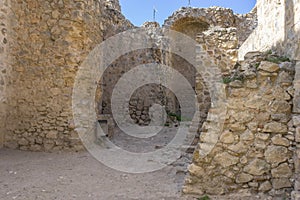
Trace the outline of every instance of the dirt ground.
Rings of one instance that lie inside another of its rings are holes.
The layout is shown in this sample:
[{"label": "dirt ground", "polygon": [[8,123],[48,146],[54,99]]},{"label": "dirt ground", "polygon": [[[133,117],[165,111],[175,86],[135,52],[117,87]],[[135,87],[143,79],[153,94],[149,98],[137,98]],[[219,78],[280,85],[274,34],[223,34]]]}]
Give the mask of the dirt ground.
[{"label": "dirt ground", "polygon": [[[18,199],[27,200],[72,200],[169,200],[194,200],[199,198],[188,196],[182,196],[180,191],[184,175],[183,173],[178,173],[178,167],[174,166],[169,166],[159,171],[142,174],[128,174],[116,171],[105,166],[91,156],[88,152],[70,153],[45,153],[27,152],[14,150],[0,149],[0,200]],[[267,199],[264,197],[249,195],[245,197],[238,196],[220,197],[211,197],[211,199]]]},{"label": "dirt ground", "polygon": [[[106,166],[94,158],[87,152],[63,152],[55,153],[29,152],[14,150],[0,149],[0,200],[8,200],[12,199],[21,200],[199,200],[203,200],[198,196],[190,196],[182,195],[181,190],[187,170],[188,165],[191,161],[192,154],[183,153],[181,158],[172,164],[158,171],[149,173],[135,174],[131,174],[117,171]],[[175,128],[168,128],[161,134],[150,139],[140,140],[122,133],[119,129],[115,130],[114,136],[111,140],[112,142],[123,149],[135,152],[148,152],[164,146],[174,137]],[[268,199],[264,197],[249,195],[243,196],[239,195],[216,197],[210,196],[210,199]]]},{"label": "dirt ground", "polygon": [[1,149],[0,152],[0,199],[24,199],[32,200],[37,199],[50,200],[54,199],[107,200],[118,200],[163,199],[167,200],[186,199],[180,195],[180,183],[183,179],[182,175],[176,175],[176,168],[171,166],[155,172],[142,174],[128,174],[116,171],[105,166],[85,152],[75,153],[40,153]]}]

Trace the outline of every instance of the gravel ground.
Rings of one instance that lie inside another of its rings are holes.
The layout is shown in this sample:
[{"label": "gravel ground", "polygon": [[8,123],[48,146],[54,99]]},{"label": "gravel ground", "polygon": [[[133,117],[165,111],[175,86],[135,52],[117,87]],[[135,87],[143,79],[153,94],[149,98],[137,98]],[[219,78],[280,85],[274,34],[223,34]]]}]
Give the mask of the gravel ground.
[{"label": "gravel ground", "polygon": [[113,170],[105,166],[96,160],[87,152],[71,153],[40,153],[1,149],[0,152],[0,199],[6,200],[13,199],[32,200],[37,199],[46,200],[58,199],[103,200],[141,200],[139,199],[152,200],[165,199],[165,200],[188,199],[194,199],[181,196],[180,190],[184,175],[177,172],[176,167],[170,166],[156,172],[140,174],[128,174]]},{"label": "gravel ground", "polygon": [[[128,174],[116,171],[105,166],[93,158],[88,152],[70,153],[66,152],[60,153],[47,153],[27,152],[14,150],[0,149],[0,200],[18,199],[25,200],[78,200],[176,200],[197,200],[198,198],[190,196],[182,196],[180,190],[184,177],[184,173],[178,173],[178,167],[174,166],[169,166],[159,171],[141,174]],[[211,199],[245,200],[260,199],[274,199],[266,196],[256,195],[246,195],[236,194],[238,195],[220,196],[212,196]]]},{"label": "gravel ground", "polygon": [[[158,171],[149,173],[135,174],[124,173],[107,167],[95,159],[87,152],[63,152],[55,153],[29,152],[14,150],[0,149],[0,200],[8,200],[12,199],[21,200],[198,200],[200,196],[183,196],[181,190],[186,173],[187,167],[191,160],[191,154],[185,154],[178,160],[172,164]],[[153,151],[158,148],[163,148],[174,136],[175,128],[163,130],[163,134],[148,140],[138,140],[128,136],[117,129],[111,141],[122,148],[134,152],[146,152]],[[223,199],[234,200],[275,199],[263,195],[239,194],[233,194],[226,196],[210,196],[210,199],[215,200]]]}]

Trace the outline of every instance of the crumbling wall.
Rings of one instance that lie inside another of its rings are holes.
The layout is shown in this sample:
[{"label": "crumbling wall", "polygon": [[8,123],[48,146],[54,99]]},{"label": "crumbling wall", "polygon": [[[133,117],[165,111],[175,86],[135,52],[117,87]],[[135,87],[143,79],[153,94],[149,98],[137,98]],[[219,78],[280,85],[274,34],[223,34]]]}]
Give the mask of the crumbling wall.
[{"label": "crumbling wall", "polygon": [[292,198],[296,200],[300,198],[300,147],[300,97],[300,62],[298,61],[297,60],[295,67],[295,76],[293,84],[294,91],[293,108],[293,127],[295,132],[295,136],[296,148],[294,154],[294,158],[295,168],[294,175],[295,179],[294,186],[294,190],[292,194]]},{"label": "crumbling wall", "polygon": [[243,14],[237,14],[236,17],[237,30],[237,35],[239,43],[239,47],[243,44],[255,29],[257,26],[257,9],[255,6],[249,13]]},{"label": "crumbling wall", "polygon": [[[195,69],[185,60],[171,53],[163,51],[158,48],[160,44],[156,44],[150,49],[144,49],[128,53],[115,60],[105,71],[103,77],[98,86],[96,100],[98,104],[98,115],[104,115],[112,117],[111,102],[112,93],[116,84],[121,77],[130,70],[139,65],[153,63],[167,65],[179,71],[189,81],[192,86],[195,86]],[[170,115],[172,115],[178,114],[177,118],[180,116],[179,111],[178,102],[174,94],[168,89],[156,84],[151,84],[142,86],[136,91],[134,93],[128,103],[130,115],[134,122],[142,126],[150,124],[149,108],[154,104],[159,104],[166,107],[164,108],[169,115],[167,118],[167,124],[177,123],[177,120],[175,116],[171,117]],[[150,31],[159,28],[159,24],[152,22],[146,22],[143,26],[145,29]],[[177,60],[169,60],[172,55]],[[162,76],[166,76],[163,73]]]},{"label": "crumbling wall", "polygon": [[[105,71],[101,80],[98,87],[96,101],[98,104],[98,115],[103,115],[112,116],[112,112],[111,101],[112,95],[114,88],[121,77],[130,70],[140,65],[152,63],[159,63],[163,64],[161,58],[159,51],[155,49],[142,49],[144,50],[134,51],[127,54],[123,55],[112,63]],[[148,125],[150,121],[149,114],[149,110],[150,106],[154,103],[158,103],[162,105],[167,105],[167,98],[164,94],[166,93],[164,89],[155,84],[148,85],[141,86],[132,96],[129,102],[129,109],[131,117],[137,124],[144,125]],[[101,90],[102,92],[98,91]]]},{"label": "crumbling wall", "polygon": [[256,5],[258,18],[258,26],[244,43],[239,50],[239,59],[242,60],[244,55],[248,52],[253,51],[265,51],[271,49],[276,50],[276,52],[280,54],[285,55],[295,60],[299,60],[300,56],[299,43],[300,38],[299,37],[300,25],[299,21],[300,17],[300,5],[299,0],[279,0],[275,1],[263,0],[258,0]]},{"label": "crumbling wall", "polygon": [[[8,78],[10,80],[7,89],[7,113],[5,141],[5,146],[11,148],[18,148],[24,150],[40,151],[77,150],[83,149],[81,142],[74,128],[71,106],[73,84],[78,67],[90,51],[99,43],[103,40],[105,30],[112,26],[118,27],[118,24],[125,26],[129,24],[120,13],[119,11],[107,10],[102,1],[91,0],[82,2],[74,1],[44,1],[40,0],[28,1],[21,1],[11,0],[10,5],[11,12],[9,20],[11,41],[10,46],[10,54],[12,58],[11,71]],[[111,12],[115,13],[113,16]]]},{"label": "crumbling wall", "polygon": [[121,6],[120,8],[119,0],[104,0],[104,4],[107,8],[121,12]]},{"label": "crumbling wall", "polygon": [[218,26],[226,28],[231,27],[235,27],[236,25],[235,16],[232,10],[230,9],[223,8],[219,7],[201,8],[182,7],[182,8],[175,12],[169,17],[165,21],[163,27],[168,28],[172,27],[177,21],[177,23],[181,22],[180,20],[184,18],[188,18],[197,19],[197,21],[201,21],[205,22],[211,26],[213,27]]},{"label": "crumbling wall", "polygon": [[246,193],[255,192],[269,192],[270,195],[274,196],[278,195],[289,196],[293,186],[293,177],[294,169],[293,152],[295,149],[295,132],[291,118],[293,94],[294,62],[282,62],[278,64],[273,62],[266,61],[270,55],[257,54],[247,54],[245,60],[237,70],[232,72],[231,76],[223,78],[226,85],[227,98],[223,100],[227,102],[227,112],[223,130],[220,134],[218,140],[213,149],[204,157],[205,147],[213,141],[214,135],[210,133],[213,129],[213,122],[207,121],[203,126],[200,136],[200,142],[199,147],[194,154],[193,164],[189,168],[189,176],[186,181],[184,192],[200,194],[206,193],[211,194],[223,194],[233,192],[242,192]]},{"label": "crumbling wall", "polygon": [[[300,30],[299,15],[300,4],[299,0],[280,0],[276,1],[258,0],[256,5],[258,18],[258,26],[244,43],[239,50],[239,59],[243,60],[244,55],[248,52],[253,51],[266,51],[271,50],[281,55],[286,56],[297,61],[295,69],[296,71],[295,80],[293,84],[294,96],[293,106],[294,124],[295,130],[299,125],[298,121],[299,111],[299,90],[298,77],[300,52],[300,39],[299,34]],[[292,194],[293,199],[299,199],[299,181],[298,177],[300,169],[299,164],[299,142],[297,138],[298,131],[296,131],[296,136],[297,148],[294,155],[295,171],[294,171],[296,179],[294,185],[294,191]]]},{"label": "crumbling wall", "polygon": [[[203,24],[199,26],[205,27],[203,25],[207,24],[206,28],[204,30],[215,27],[224,28],[235,27],[237,31],[238,46],[241,46],[244,42],[249,36],[256,27],[257,25],[257,11],[255,7],[251,12],[242,15],[240,14],[236,14],[230,9],[218,7],[202,8],[197,8],[183,7],[177,11],[172,14],[169,18],[165,20],[163,27],[168,28],[172,28],[172,26],[179,26],[179,24],[184,24],[190,21],[191,26],[197,26],[196,22],[202,21]],[[173,29],[180,32],[183,32],[179,29]],[[191,36],[191,33],[186,33]],[[203,31],[198,31],[199,33]]]},{"label": "crumbling wall", "polygon": [[5,127],[6,127],[5,121],[6,117],[6,97],[7,77],[7,73],[9,72],[9,68],[8,47],[8,39],[7,30],[8,26],[7,22],[8,14],[7,16],[8,8],[8,2],[3,0],[0,3],[1,10],[0,11],[0,64],[0,148],[3,146],[4,142]]},{"label": "crumbling wall", "polygon": [[197,38],[196,37],[197,42],[203,44],[203,48],[207,51],[209,55],[213,56],[216,60],[218,66],[224,75],[230,73],[234,66],[237,60],[237,56],[238,42],[236,28],[232,27],[233,28],[226,28],[214,27],[202,33],[198,33]]},{"label": "crumbling wall", "polygon": [[[166,20],[163,26],[187,35],[192,38],[200,44],[202,49],[210,56],[211,56],[219,67],[220,71],[224,74],[229,74],[234,65],[237,60],[237,54],[238,42],[235,16],[232,11],[233,10],[216,7],[206,9],[196,8],[182,8],[174,13],[173,15]],[[206,84],[202,76],[206,76],[203,71],[203,74],[194,72],[191,70],[186,71],[186,68],[180,68],[182,60],[172,54],[168,59],[169,63],[173,66],[180,66],[176,68],[180,73],[185,74],[189,73],[192,86],[194,85],[197,96],[200,113],[201,117],[198,129],[201,128],[202,124],[206,119],[208,111],[211,105],[211,98]],[[199,53],[196,47],[195,48],[195,52]]]}]

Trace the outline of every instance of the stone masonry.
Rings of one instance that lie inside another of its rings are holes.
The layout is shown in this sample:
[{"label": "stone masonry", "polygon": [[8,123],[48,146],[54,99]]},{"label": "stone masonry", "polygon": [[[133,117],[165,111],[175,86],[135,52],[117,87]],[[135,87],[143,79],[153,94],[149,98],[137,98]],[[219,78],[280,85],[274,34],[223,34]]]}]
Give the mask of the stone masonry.
[{"label": "stone masonry", "polygon": [[218,141],[211,152],[205,157],[201,157],[202,148],[202,144],[210,143],[212,135],[210,133],[213,128],[213,124],[209,121],[204,124],[200,136],[200,145],[198,151],[195,152],[193,164],[189,168],[190,175],[187,181],[183,192],[201,194],[205,193],[212,194],[224,194],[230,192],[269,192],[271,196],[281,195],[286,192],[289,197],[293,183],[293,176],[294,166],[293,153],[295,150],[295,132],[292,121],[292,107],[293,91],[294,63],[290,62],[282,62],[278,64],[267,60],[274,55],[263,55],[259,53],[251,53],[246,55],[245,61],[241,63],[237,70],[229,77],[224,77],[224,81],[227,85],[226,89],[227,95],[227,111],[225,123],[221,134]]},{"label": "stone masonry", "polygon": [[271,49],[282,55],[286,55],[296,60],[299,60],[300,50],[299,44],[300,38],[299,39],[300,23],[299,21],[300,17],[300,4],[299,0],[278,0],[274,1],[264,0],[257,0],[257,23],[258,23],[257,27],[244,43],[239,50],[239,59],[243,60],[243,57],[247,52],[252,51],[265,51]]},{"label": "stone masonry", "polygon": [[[102,79],[95,83],[98,88],[95,100],[98,119],[109,124],[108,132],[113,131],[115,125],[111,113],[110,99],[114,86],[122,75],[137,65],[154,62],[171,66],[183,75],[193,87],[198,99],[200,123],[191,128],[197,133],[195,142],[196,146],[183,189],[183,193],[204,194],[254,193],[267,193],[273,198],[282,197],[300,199],[300,88],[299,35],[299,0],[258,0],[256,6],[250,13],[243,15],[234,14],[230,9],[215,7],[205,9],[188,7],[182,8],[172,14],[162,26],[185,34],[196,41],[195,52],[204,67],[217,66],[223,78],[219,82],[226,93],[223,98],[224,102],[225,121],[221,131],[216,130],[220,116],[212,104],[211,94],[205,81],[205,70],[201,73],[197,73],[194,67],[187,61],[172,53],[155,48],[138,50],[120,57],[109,67]],[[0,0],[0,147],[33,151],[78,151],[84,149],[75,127],[72,110],[72,95],[75,78],[78,68],[94,47],[111,36],[135,27],[122,15],[119,0],[89,0],[85,1],[57,0]],[[171,113],[169,120],[176,124],[176,115],[181,111],[175,96],[166,88],[155,85],[148,85],[137,90],[129,101],[131,118],[139,125],[146,126],[149,122],[149,106],[154,103],[164,104]],[[156,22],[147,22],[142,26],[149,30],[160,27]]]},{"label": "stone masonry", "polygon": [[74,129],[71,106],[72,88],[77,68],[89,52],[96,44],[101,42],[108,33],[104,30],[112,30],[112,26],[117,30],[130,25],[118,11],[107,8],[101,2],[92,0],[83,2],[75,1],[17,1],[11,0],[10,5],[11,13],[9,13],[9,21],[10,27],[8,39],[10,55],[12,58],[8,80],[6,97],[7,99],[5,125],[5,146],[11,148],[18,148],[23,150],[42,151],[73,150],[77,150],[84,149]]},{"label": "stone masonry", "polygon": [[0,148],[3,146],[4,142],[5,125],[6,111],[6,107],[5,105],[7,101],[6,91],[7,81],[7,76],[9,68],[8,67],[8,52],[7,44],[8,46],[7,31],[7,25],[8,27],[7,20],[7,13],[8,11],[7,6],[8,6],[6,1],[1,1],[0,4],[1,9],[0,14],[0,27],[1,31],[0,36]]}]

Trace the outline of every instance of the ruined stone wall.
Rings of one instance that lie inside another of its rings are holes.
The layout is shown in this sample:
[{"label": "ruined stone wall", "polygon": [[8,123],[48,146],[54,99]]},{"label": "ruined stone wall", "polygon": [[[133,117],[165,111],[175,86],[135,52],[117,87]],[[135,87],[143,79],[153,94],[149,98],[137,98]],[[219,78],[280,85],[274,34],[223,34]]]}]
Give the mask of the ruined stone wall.
[{"label": "ruined stone wall", "polygon": [[227,80],[225,76],[223,81],[227,83],[226,91],[227,93],[227,111],[226,118],[223,130],[220,134],[217,142],[207,156],[203,156],[206,148],[214,139],[214,135],[210,132],[214,131],[213,120],[218,118],[210,118],[204,125],[201,132],[199,148],[195,151],[194,156],[193,163],[189,168],[189,177],[184,188],[184,193],[209,194],[222,194],[234,192],[241,192],[245,193],[256,192],[269,192],[271,196],[282,195],[289,195],[293,187],[294,169],[293,151],[295,150],[295,132],[291,118],[293,93],[294,64],[290,62],[284,62],[279,64],[267,61],[269,55],[255,54],[248,54],[245,61],[241,65]]},{"label": "ruined stone wall", "polygon": [[6,86],[8,81],[7,80],[7,74],[9,70],[8,47],[7,49],[8,44],[7,31],[8,26],[7,22],[8,2],[3,0],[0,3],[1,10],[0,11],[0,63],[0,149],[3,145],[4,141],[5,126],[6,126],[5,122],[6,114]]},{"label": "ruined stone wall", "polygon": [[[217,64],[221,66],[222,70],[225,74],[230,72],[234,65],[237,59],[237,52],[238,42],[236,28],[228,28],[235,25],[235,21],[233,13],[230,9],[215,8],[205,9],[184,8],[175,13],[165,22],[164,27],[168,27],[172,29],[186,34],[200,42],[205,44],[205,50],[217,60]],[[163,52],[152,50],[135,52],[123,56],[114,62],[106,71],[102,81],[99,84],[98,91],[102,89],[102,96],[99,91],[97,99],[99,111],[98,114],[103,115],[111,115],[111,111],[110,98],[115,85],[120,77],[128,71],[139,64],[152,63],[161,63],[172,67],[185,76],[197,93],[199,106],[201,111],[202,121],[204,121],[208,110],[210,106],[210,99],[209,94],[202,78],[202,74],[197,74],[194,68],[188,62],[177,56],[167,52]],[[139,125],[146,125],[150,122],[148,113],[150,105],[154,102],[163,104],[167,106],[166,110],[177,114],[178,108],[175,96],[164,90],[154,86],[148,86],[139,90],[140,94],[132,97],[129,103],[131,116]],[[157,24],[147,22],[143,26],[148,29],[158,27]],[[147,96],[151,93],[151,97]],[[147,97],[151,100],[146,100]],[[209,31],[209,24],[211,27]],[[222,26],[222,28],[215,26]]]},{"label": "ruined stone wall", "polygon": [[237,35],[239,43],[239,47],[243,44],[250,35],[255,29],[257,26],[257,9],[255,6],[249,13],[245,14],[237,14],[236,17],[237,30]]},{"label": "ruined stone wall", "polygon": [[[185,60],[171,53],[163,51],[159,49],[159,44],[154,44],[153,48],[134,51],[126,54],[115,60],[105,71],[102,79],[99,83],[96,100],[98,104],[98,114],[101,119],[104,117],[112,118],[111,101],[112,94],[115,86],[121,77],[130,70],[139,65],[155,63],[169,66],[180,72],[189,81],[192,86],[195,86],[195,69]],[[129,110],[131,118],[139,125],[148,125],[150,122],[149,109],[154,104],[159,104],[165,106],[166,112],[173,115],[178,114],[179,110],[178,102],[174,94],[167,88],[155,84],[143,85],[136,91],[134,93],[128,103],[129,105]],[[155,31],[159,26],[159,24],[151,22],[147,22],[142,26],[149,31]],[[172,123],[177,121],[176,117],[167,116],[167,123]],[[164,73],[162,77],[166,76]]]},{"label": "ruined stone wall", "polygon": [[120,12],[121,12],[121,8],[119,2],[119,0],[104,0],[104,5],[108,7],[107,8],[114,10],[116,10]]},{"label": "ruined stone wall", "polygon": [[165,21],[163,27],[168,28],[172,27],[175,23],[175,22],[179,23],[185,21],[179,21],[180,19],[189,18],[194,18],[207,23],[211,26],[218,26],[226,28],[231,27],[235,27],[236,23],[235,21],[235,17],[233,11],[230,9],[223,8],[219,7],[201,8],[182,7],[182,8],[175,12],[169,17]]},{"label": "ruined stone wall", "polygon": [[[213,59],[215,63],[218,67],[221,73],[225,76],[231,73],[231,72],[234,67],[237,60],[237,48],[238,42],[236,32],[236,28],[227,28],[213,27],[208,30],[204,32],[197,34],[196,40],[199,46],[200,45],[202,50],[206,51],[209,56]],[[196,90],[201,118],[199,126],[200,130],[203,122],[207,119],[208,112],[211,107],[211,95],[206,85],[205,81],[203,81],[203,76],[208,76],[204,73],[196,73]],[[196,50],[196,54],[201,53]],[[198,131],[198,135],[202,134]],[[203,61],[200,57],[200,61]],[[207,65],[206,63],[203,65]]]},{"label": "ruined stone wall", "polygon": [[203,48],[207,51],[209,55],[211,55],[216,59],[218,67],[219,67],[223,74],[227,74],[230,73],[234,66],[237,60],[237,56],[238,42],[236,28],[232,27],[233,28],[227,28],[213,27],[208,30],[202,33],[198,34],[196,39],[198,43],[204,44]]},{"label": "ruined stone wall", "polygon": [[[134,51],[127,54],[123,55],[112,63],[105,71],[102,79],[99,83],[96,101],[98,105],[98,115],[104,115],[112,117],[112,113],[111,100],[113,91],[117,83],[123,74],[140,65],[152,63],[161,63],[161,59],[157,50],[153,49],[142,49],[144,50]],[[133,94],[129,102],[129,106],[130,114],[133,120],[138,124],[143,125],[147,125],[149,122],[149,114],[148,116],[149,107],[154,103],[166,104],[166,97],[162,94],[166,92],[157,85],[154,84],[142,86]]]},{"label": "ruined stone wall", "polygon": [[[265,60],[271,55],[247,54],[245,62],[235,65],[237,58],[237,49],[241,44],[240,57],[250,50],[265,50],[274,46],[279,53],[283,53],[299,60],[299,0],[283,1],[258,0],[257,6],[258,26],[256,19],[256,10],[246,15],[236,15],[229,9],[215,7],[206,9],[182,8],[166,20],[164,26],[191,36],[197,41],[203,51],[208,54],[223,73],[226,85],[228,110],[224,128],[217,143],[208,156],[203,158],[201,153],[213,140],[215,135],[210,132],[213,128],[213,118],[209,118],[202,128],[199,147],[195,152],[193,164],[189,168],[190,174],[183,191],[187,193],[201,193],[221,194],[239,191],[248,192],[268,192],[274,196],[290,191],[293,184],[294,175],[300,175],[299,159],[300,155],[299,150],[295,151],[295,144],[299,148],[300,139],[299,100],[299,62],[296,66],[296,78],[293,82],[295,68],[291,62],[276,64]],[[120,7],[117,0],[100,1],[96,0],[81,1],[41,0],[9,0],[0,2],[0,80],[0,147],[3,140],[3,133],[5,133],[5,147],[36,151],[79,150],[83,148],[74,127],[71,106],[73,85],[77,69],[90,51],[98,44],[113,35],[134,26],[120,14]],[[207,89],[200,74],[195,74],[195,70],[184,60],[166,52],[150,49],[122,56],[112,64],[99,84],[96,101],[100,102],[98,114],[110,114],[109,99],[114,86],[120,76],[138,64],[157,62],[170,65],[176,69],[188,79],[197,92],[202,120],[205,119],[211,102]],[[131,117],[143,126],[148,123],[148,110],[151,103],[145,101],[148,93],[154,96],[171,97],[168,101],[177,106],[171,93],[156,86],[150,86],[137,91],[129,103],[132,109]],[[299,178],[296,177],[295,189],[299,190]],[[256,25],[256,30],[246,39]],[[211,109],[210,116],[215,115]],[[12,60],[8,59],[8,51]],[[158,103],[154,97],[153,103]]]},{"label": "ruined stone wall", "polygon": [[[295,79],[293,84],[294,96],[293,104],[294,126],[291,130],[298,130],[299,125],[298,121],[299,113],[299,76],[299,69],[300,49],[299,45],[300,41],[299,32],[300,34],[300,25],[299,21],[300,17],[299,12],[300,8],[300,4],[299,0],[280,0],[276,1],[258,0],[257,3],[258,26],[241,47],[239,50],[239,59],[243,60],[246,53],[250,51],[266,51],[271,49],[274,52],[298,61],[295,68],[296,72]],[[296,150],[294,151],[295,175],[294,190],[292,194],[292,199],[298,199],[300,196],[299,178],[298,178],[300,171],[299,163],[300,158],[299,153],[299,146],[298,135],[299,131],[296,131]]]},{"label": "ruined stone wall", "polygon": [[249,37],[239,50],[239,59],[243,61],[243,57],[247,52],[254,51],[265,51],[271,49],[276,50],[280,54],[285,55],[295,60],[299,60],[300,51],[299,50],[299,37],[300,25],[299,21],[300,17],[300,5],[299,0],[280,0],[276,1],[262,0],[258,0],[257,3],[258,26]]},{"label": "ruined stone wall", "polygon": [[295,67],[295,75],[293,85],[294,89],[293,110],[293,127],[295,132],[295,136],[296,148],[294,154],[294,158],[295,168],[294,175],[295,179],[294,186],[294,190],[292,194],[292,198],[296,200],[300,198],[300,62],[298,61],[297,60]]},{"label": "ruined stone wall", "polygon": [[[118,11],[107,10],[101,1],[92,0],[83,2],[73,1],[61,1],[57,0],[53,1],[36,0],[32,1],[21,1],[11,0],[10,7],[11,11],[10,16],[10,30],[11,42],[9,47],[12,59],[11,72],[8,78],[10,81],[7,87],[7,99],[8,104],[6,125],[5,146],[12,148],[18,148],[23,150],[42,151],[69,150],[79,150],[83,148],[77,134],[74,129],[71,106],[73,84],[78,67],[94,46],[102,41],[104,36],[104,30],[108,30],[112,26],[118,27],[118,24],[127,25],[128,23]],[[111,12],[115,13],[113,16]]]},{"label": "ruined stone wall", "polygon": [[[257,12],[255,8],[250,12],[246,14],[240,15],[242,14],[234,14],[232,10],[230,9],[218,7],[211,7],[206,9],[202,8],[197,8],[183,7],[177,11],[172,14],[169,18],[165,20],[163,27],[170,28],[175,25],[176,27],[177,25],[187,23],[189,20],[195,24],[190,26],[196,26],[195,22],[200,21],[204,22],[208,25],[205,29],[207,30],[210,25],[210,28],[215,27],[225,28],[234,27],[237,29],[237,37],[239,46],[244,43],[244,42],[249,36],[256,27],[257,25]],[[181,32],[180,30],[176,30]],[[187,33],[188,35],[191,33]]]},{"label": "ruined stone wall", "polygon": [[228,71],[230,67],[226,69],[224,67],[233,66],[237,60],[237,50],[245,41],[257,26],[257,9],[255,8],[249,13],[244,15],[236,14],[230,9],[215,7],[205,9],[201,8],[191,8],[182,8],[176,12],[165,21],[163,27],[178,31],[188,35],[193,38],[197,38],[198,41],[203,41],[205,37],[208,49],[208,51],[214,50],[218,52],[218,49],[214,49],[215,46],[220,47],[219,52],[215,54],[219,62],[218,64],[223,71]]}]

